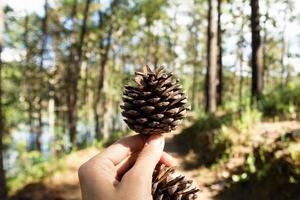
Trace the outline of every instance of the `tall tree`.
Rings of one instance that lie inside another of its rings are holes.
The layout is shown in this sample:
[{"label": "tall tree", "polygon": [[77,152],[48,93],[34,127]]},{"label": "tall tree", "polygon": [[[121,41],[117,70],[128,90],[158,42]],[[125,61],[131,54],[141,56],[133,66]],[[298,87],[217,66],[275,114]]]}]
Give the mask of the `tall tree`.
[{"label": "tall tree", "polygon": [[[33,85],[32,83],[33,79],[33,69],[30,62],[32,55],[29,42],[29,22],[30,24],[28,12],[26,14],[24,24],[23,43],[25,48],[26,53],[24,63],[21,63],[24,65],[25,75],[25,84],[27,96],[26,100],[28,105],[28,121],[30,134],[34,134],[34,119],[33,115],[34,109],[33,100],[34,102]],[[33,146],[29,146],[30,151],[32,147]]]},{"label": "tall tree", "polygon": [[252,69],[252,78],[251,99],[251,105],[256,106],[262,94],[263,90],[263,72],[264,74],[263,65],[263,53],[261,44],[260,31],[260,25],[259,18],[260,20],[259,7],[259,0],[250,0],[251,12],[251,27],[252,39],[251,43],[252,49],[252,57],[251,61]]},{"label": "tall tree", "polygon": [[218,54],[218,62],[217,60],[218,66],[218,76],[217,93],[217,103],[220,107],[223,103],[223,82],[223,66],[222,55],[223,51],[222,44],[222,28],[221,24],[222,6],[222,0],[218,0],[218,4],[217,8],[218,12],[218,23],[217,27],[218,27],[217,33],[218,33]]},{"label": "tall tree", "polygon": [[205,83],[205,98],[206,96],[205,111],[208,112],[213,113],[216,111],[217,97],[217,61],[218,57],[217,38],[217,29],[218,31],[217,22],[217,7],[218,3],[217,0],[209,0],[208,17],[207,41],[207,67]]},{"label": "tall tree", "polygon": [[[240,28],[238,32],[239,32],[239,39],[237,45],[237,59],[239,63],[239,101],[239,107],[242,108],[243,104],[243,94],[244,76],[244,71],[243,67],[244,63],[244,51],[243,49],[245,44],[244,27],[247,21],[245,16],[243,14],[242,17],[241,26]],[[239,7],[239,11],[243,11],[242,10],[244,7],[244,0],[241,7]]]},{"label": "tall tree", "polygon": [[270,71],[266,62],[267,60],[267,53],[266,55],[267,48],[268,32],[267,28],[267,24],[268,20],[270,20],[269,12],[270,2],[271,1],[267,0],[265,1],[266,7],[266,12],[264,16],[265,18],[263,24],[263,56],[263,66],[265,73],[264,81],[264,85],[266,85],[268,83],[269,79]]},{"label": "tall tree", "polygon": [[289,11],[287,7],[284,11],[283,22],[283,26],[281,40],[281,56],[280,60],[281,64],[281,86],[282,88],[285,84],[285,77],[287,72],[285,59],[286,57],[286,36],[287,18],[287,14]]},{"label": "tall tree", "polygon": [[[41,42],[40,57],[40,62],[39,66],[40,74],[40,81],[42,86],[46,85],[43,83],[44,67],[44,53],[46,49],[47,30],[48,14],[48,0],[45,0],[44,9],[45,14],[42,20],[42,27],[41,25],[42,33],[41,38],[42,44]],[[43,94],[41,91],[40,94],[38,101],[38,124],[36,141],[36,145],[38,150],[40,151],[41,149],[41,137],[43,124],[42,123],[42,108]]]},{"label": "tall tree", "polygon": [[192,100],[191,98],[192,103],[191,106],[193,110],[195,110],[196,102],[197,85],[196,84],[198,72],[198,70],[197,68],[199,67],[200,63],[198,60],[198,50],[197,48],[199,36],[198,31],[199,33],[198,26],[198,25],[199,24],[195,25],[195,29],[192,34],[193,34],[192,36],[194,40],[194,44],[193,53],[194,57],[193,64],[193,68],[192,85]]},{"label": "tall tree", "polygon": [[0,199],[6,200],[7,199],[6,180],[5,175],[4,164],[3,151],[4,153],[3,144],[4,126],[3,122],[2,103],[2,60],[1,55],[2,57],[3,42],[4,22],[4,18],[2,4],[0,1]]},{"label": "tall tree", "polygon": [[66,79],[67,85],[67,98],[68,116],[69,130],[70,140],[73,145],[77,144],[76,143],[76,138],[77,132],[76,128],[77,118],[77,107],[78,87],[78,83],[80,76],[81,65],[83,52],[83,48],[84,40],[86,32],[86,27],[89,11],[90,4],[91,0],[86,0],[83,20],[80,29],[79,41],[77,44],[74,28],[75,30],[75,20],[77,13],[77,0],[74,0],[72,10],[71,17],[72,23],[71,40],[71,44],[69,56],[69,63],[67,69]]},{"label": "tall tree", "polygon": [[72,144],[76,143],[75,138],[76,140],[76,136],[77,130],[76,131],[77,115],[77,110],[76,105],[77,101],[76,97],[77,87],[77,74],[80,72],[77,72],[74,66],[74,62],[75,52],[76,41],[75,32],[75,20],[77,12],[77,0],[73,0],[71,15],[70,17],[72,22],[72,25],[70,33],[70,41],[71,43],[69,49],[70,49],[69,54],[68,64],[67,67],[67,73],[65,74],[66,78],[66,85],[67,91],[66,89],[67,94],[66,96],[67,108],[68,124],[69,134],[70,140]]},{"label": "tall tree", "polygon": [[[117,1],[118,0],[113,0],[111,3],[111,14],[108,18],[108,29],[106,37],[104,36],[101,37],[99,43],[100,41],[100,59],[98,79],[98,83],[96,91],[96,96],[94,106],[95,128],[95,130],[96,136],[98,140],[102,137],[100,133],[100,124],[99,120],[101,111],[105,113],[106,106],[104,106],[104,100],[103,98],[101,103],[100,98],[103,95],[102,92],[104,86],[105,72],[106,66],[108,59],[109,53],[111,46],[111,39],[113,31],[113,20],[115,8]],[[100,9],[98,13],[99,17],[99,28],[102,32],[104,28],[104,15],[103,13]],[[108,135],[106,132],[105,134],[103,134],[104,139],[107,139]],[[101,109],[102,106],[102,111]]]}]

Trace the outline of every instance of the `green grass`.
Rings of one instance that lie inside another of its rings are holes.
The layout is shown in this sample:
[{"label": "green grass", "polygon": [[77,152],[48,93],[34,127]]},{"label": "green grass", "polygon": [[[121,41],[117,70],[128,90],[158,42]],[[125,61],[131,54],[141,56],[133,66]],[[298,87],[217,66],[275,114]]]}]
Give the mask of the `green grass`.
[{"label": "green grass", "polygon": [[42,180],[55,172],[64,170],[63,161],[64,163],[64,157],[58,159],[54,158],[44,157],[40,152],[36,151],[32,151],[28,152],[23,150],[18,157],[18,164],[14,170],[14,173],[10,174],[7,178],[8,189],[10,194],[12,194],[26,185],[33,182],[37,182]]}]

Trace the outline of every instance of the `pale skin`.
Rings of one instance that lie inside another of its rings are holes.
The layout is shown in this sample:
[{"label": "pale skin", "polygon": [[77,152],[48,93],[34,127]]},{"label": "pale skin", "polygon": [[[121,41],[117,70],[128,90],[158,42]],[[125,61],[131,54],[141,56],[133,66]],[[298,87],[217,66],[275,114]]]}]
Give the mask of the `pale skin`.
[{"label": "pale skin", "polygon": [[132,200],[152,200],[151,190],[152,180],[152,174],[158,162],[161,162],[169,166],[173,166],[175,164],[173,158],[163,150],[165,142],[163,136],[158,134],[150,137],[139,135],[132,136],[121,139],[82,165],[79,170],[79,177],[83,200],[117,200],[121,199]]}]

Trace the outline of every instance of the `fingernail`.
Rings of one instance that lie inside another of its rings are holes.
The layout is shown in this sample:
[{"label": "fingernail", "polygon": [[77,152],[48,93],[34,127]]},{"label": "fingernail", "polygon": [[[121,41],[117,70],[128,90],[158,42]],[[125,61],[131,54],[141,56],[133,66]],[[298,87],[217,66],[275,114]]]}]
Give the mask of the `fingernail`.
[{"label": "fingernail", "polygon": [[160,135],[154,135],[152,136],[147,140],[146,145],[151,145],[159,147],[163,145],[164,141],[162,136]]}]

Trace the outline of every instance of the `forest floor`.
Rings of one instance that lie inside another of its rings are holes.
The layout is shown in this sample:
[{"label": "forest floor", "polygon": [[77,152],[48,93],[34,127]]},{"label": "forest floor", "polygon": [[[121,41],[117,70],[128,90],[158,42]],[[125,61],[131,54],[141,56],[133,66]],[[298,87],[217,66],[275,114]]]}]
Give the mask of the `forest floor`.
[{"label": "forest floor", "polygon": [[[166,138],[166,151],[171,153],[172,156],[177,159],[180,172],[190,178],[196,182],[201,191],[198,193],[199,199],[203,200],[230,199],[237,199],[241,200],[241,198],[233,196],[223,196],[219,193],[224,190],[226,184],[226,180],[230,175],[231,171],[243,165],[245,161],[245,155],[254,150],[249,147],[242,144],[233,146],[232,152],[235,152],[236,156],[231,158],[222,164],[217,165],[209,168],[204,166],[194,166],[189,163],[194,160],[194,156],[191,152],[186,156],[182,156],[180,152],[180,148],[177,143],[174,142],[174,135]],[[262,144],[271,144],[283,134],[283,133],[296,132],[300,135],[300,121],[284,121],[280,122],[259,122],[253,125],[255,126],[248,128],[252,135],[251,142],[253,146],[259,146]]]},{"label": "forest floor", "polygon": [[[15,194],[12,199],[18,200],[80,200],[81,198],[77,172],[80,165],[99,152],[96,148],[90,148],[78,151],[67,156],[65,162],[65,170],[53,174],[49,177],[40,182],[29,184]],[[224,189],[225,179],[229,177],[230,170],[238,166],[243,165],[244,159],[242,155],[247,153],[252,150],[242,145],[233,146],[237,156],[227,160],[222,166],[208,168],[203,166],[186,167],[186,161],[192,159],[192,155],[183,156],[180,153],[180,146],[173,141],[176,134],[167,136],[165,150],[171,154],[177,161],[178,165],[178,169],[181,173],[194,180],[201,190],[199,193],[199,200],[224,199],[217,194]],[[258,145],[262,143],[266,144],[270,144],[284,132],[285,133],[292,131],[300,131],[300,121],[283,121],[281,122],[260,122],[251,127],[251,132],[255,133],[252,138],[252,142]]]}]

